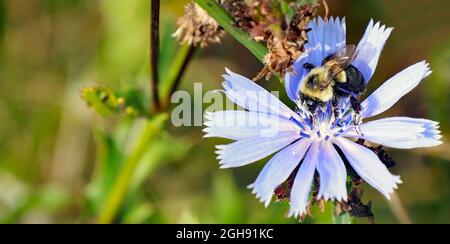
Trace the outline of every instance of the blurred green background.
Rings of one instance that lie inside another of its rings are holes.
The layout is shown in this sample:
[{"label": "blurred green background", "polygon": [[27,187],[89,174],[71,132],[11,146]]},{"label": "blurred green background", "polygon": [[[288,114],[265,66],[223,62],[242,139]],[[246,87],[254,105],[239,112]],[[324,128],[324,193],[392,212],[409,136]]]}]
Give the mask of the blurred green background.
[{"label": "blurred green background", "polygon": [[[92,111],[80,97],[80,88],[98,84],[116,90],[145,107],[149,100],[149,0],[0,0],[0,223],[94,223],[104,206],[105,197],[116,177],[124,158],[133,146],[142,128],[143,121],[120,117],[103,118]],[[288,208],[288,203],[272,203],[266,210],[245,187],[254,181],[264,161],[238,169],[220,170],[214,154],[214,145],[226,141],[217,139],[202,139],[201,127],[174,128],[169,126],[146,151],[115,221],[119,223],[298,223],[293,219],[284,218]],[[450,132],[450,6],[446,0],[425,1],[419,0],[376,1],[372,0],[330,0],[331,15],[347,17],[348,42],[357,43],[370,19],[379,20],[395,29],[384,50],[376,74],[368,89],[372,90],[395,73],[415,62],[426,59],[430,62],[434,73],[396,106],[383,115],[405,115],[415,117],[425,117],[440,121],[445,140]],[[372,200],[377,223],[450,223],[450,143],[433,149],[404,151],[389,150],[398,165],[391,171],[401,175],[404,182],[391,205],[372,188],[366,186],[365,201]],[[228,36],[221,45],[214,45],[198,52],[182,81],[181,88],[192,92],[194,82],[203,82],[203,91],[219,88],[224,67],[252,78],[262,66],[254,57],[237,42]],[[175,21],[183,12],[184,0],[166,0],[161,2],[161,74],[163,78],[170,70],[170,62],[175,54],[177,45],[170,35],[176,28]],[[325,214],[314,211],[315,218],[307,218],[306,223],[327,223],[332,210],[329,205]],[[268,90],[280,90],[284,100],[288,102],[281,84],[272,81],[262,83]],[[367,220],[356,220],[363,224]]]}]

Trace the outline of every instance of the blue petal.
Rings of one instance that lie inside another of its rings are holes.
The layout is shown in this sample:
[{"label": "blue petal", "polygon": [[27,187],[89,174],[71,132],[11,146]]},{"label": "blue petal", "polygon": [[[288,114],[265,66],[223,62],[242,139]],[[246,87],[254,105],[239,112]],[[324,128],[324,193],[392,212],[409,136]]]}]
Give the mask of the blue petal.
[{"label": "blue petal", "polygon": [[300,88],[301,82],[306,75],[308,71],[305,70],[303,66],[305,63],[309,63],[320,66],[325,58],[330,55],[337,52],[341,48],[345,46],[346,34],[345,18],[341,20],[338,18],[332,18],[326,21],[319,17],[318,19],[311,21],[308,28],[312,29],[308,34],[308,42],[305,46],[306,52],[298,59],[294,63],[295,74],[290,73],[288,72],[285,77],[285,85],[286,91],[291,100],[296,101],[299,99],[298,93]]},{"label": "blue petal", "polygon": [[393,28],[387,28],[385,25],[381,26],[380,21],[374,25],[374,23],[372,19],[366,29],[365,33],[357,47],[358,55],[352,64],[363,74],[366,84],[372,77],[376,68],[381,52],[384,46],[386,41],[392,32]]},{"label": "blue petal", "polygon": [[401,182],[400,177],[392,175],[378,157],[373,151],[367,148],[349,140],[341,137],[337,137],[334,141],[341,149],[353,168],[358,174],[362,178],[367,182],[373,187],[379,191],[388,199],[390,199],[390,196]]},{"label": "blue petal", "polygon": [[305,153],[308,149],[312,141],[308,139],[303,139],[287,147],[278,153],[265,165],[265,166],[261,172],[258,176],[255,182],[248,187],[253,189],[253,193],[263,202],[264,202],[266,207],[267,207],[271,200],[274,190],[282,183],[287,180],[290,175],[294,170],[303,158]]},{"label": "blue petal", "polygon": [[252,81],[243,76],[234,73],[227,69],[227,74],[223,76],[225,80],[222,84],[226,95],[232,102],[252,112],[257,112],[266,113],[283,117],[287,119],[292,117],[300,120],[299,116],[272,94]]},{"label": "blue petal", "polygon": [[298,132],[301,128],[291,121],[277,116],[255,112],[251,112],[239,110],[230,110],[228,111],[208,112],[205,116],[207,121],[203,124],[207,127],[202,131],[206,132],[205,137],[221,137],[234,140],[238,140],[256,137],[268,137],[273,136],[281,132],[289,131]]},{"label": "blue petal", "polygon": [[421,80],[425,79],[431,72],[429,68],[429,64],[424,61],[422,61],[407,68],[396,75],[387,81],[374,92],[361,104],[362,108],[361,114],[362,118],[366,118],[377,115],[385,111],[395,104],[401,98],[408,93],[413,89],[419,84]]},{"label": "blue petal", "polygon": [[288,216],[292,216],[296,217],[304,215],[307,211],[308,204],[314,175],[316,167],[319,157],[319,146],[320,142],[314,141],[309,150],[298,171],[293,184],[290,197],[290,210]]},{"label": "blue petal", "polygon": [[340,201],[347,201],[347,191],[346,186],[347,174],[345,166],[343,161],[330,141],[322,141],[319,149],[320,153],[317,167],[320,177],[320,189],[318,195],[318,199],[323,198],[326,200],[330,199]]},{"label": "blue petal", "polygon": [[374,143],[394,148],[407,149],[427,147],[431,147],[443,144],[440,140],[442,137],[439,130],[439,125],[437,122],[429,120],[404,117],[390,117],[392,118],[387,118],[364,123],[360,125],[360,131],[362,135],[352,131],[347,133],[346,136],[356,137],[365,139]]},{"label": "blue petal", "polygon": [[257,137],[240,140],[227,145],[220,145],[216,146],[219,150],[216,152],[220,160],[221,168],[228,168],[244,166],[262,159],[278,151],[287,146],[296,140],[297,140],[301,137],[295,132],[281,132],[273,137]]}]

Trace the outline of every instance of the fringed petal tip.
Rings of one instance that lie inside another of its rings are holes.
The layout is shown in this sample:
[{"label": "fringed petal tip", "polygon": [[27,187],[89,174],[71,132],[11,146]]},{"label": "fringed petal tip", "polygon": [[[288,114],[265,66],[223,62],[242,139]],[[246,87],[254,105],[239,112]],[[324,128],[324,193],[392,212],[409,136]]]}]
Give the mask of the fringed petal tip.
[{"label": "fringed petal tip", "polygon": [[294,217],[292,218],[300,219],[307,214],[307,209],[306,207],[301,209],[292,208],[292,205],[287,215],[288,218]]},{"label": "fringed petal tip", "polygon": [[225,70],[226,74],[230,75],[234,75],[236,73],[234,73],[227,67],[225,67]]},{"label": "fringed petal tip", "polygon": [[332,24],[337,25],[337,26],[345,28],[345,24],[346,20],[344,15],[344,17],[335,17],[333,16],[327,19],[325,19],[320,16],[318,18],[314,19],[310,22],[310,25],[317,25],[314,27],[318,28],[322,28],[323,26],[321,25]]},{"label": "fringed petal tip", "polygon": [[403,183],[403,182],[400,178],[400,176],[394,175],[393,176],[393,181],[391,185],[391,188],[386,190],[387,191],[381,192],[386,199],[390,201],[391,199],[392,194],[398,189],[398,185]]},{"label": "fringed petal tip", "polygon": [[247,188],[252,190],[252,194],[254,194],[256,198],[259,202],[263,203],[265,208],[267,208],[269,205],[271,201],[273,196],[273,192],[272,192],[265,194],[264,195],[262,190],[257,188],[257,186],[256,182],[247,186]]},{"label": "fringed petal tip", "polygon": [[361,138],[374,143],[393,148],[405,149],[422,148],[433,147],[441,144],[442,135],[439,129],[439,123],[437,122],[425,119],[404,117],[390,117],[382,119],[371,121],[360,125],[361,135],[359,135],[353,131],[346,135],[350,137]]},{"label": "fringed petal tip", "polygon": [[424,74],[422,78],[422,80],[426,78],[432,74],[432,69],[431,71],[430,64],[426,61],[425,60],[420,63],[424,66],[425,66],[425,69]]},{"label": "fringed petal tip", "polygon": [[385,25],[380,22],[382,21],[378,21],[375,23],[373,19],[371,19],[366,29],[366,32],[364,36],[363,35],[363,39],[369,37],[378,37],[380,41],[386,41],[388,37],[392,32],[395,29],[392,27],[388,27]]},{"label": "fringed petal tip", "polygon": [[222,150],[226,148],[227,145],[216,145],[216,147],[215,145],[216,149]]},{"label": "fringed petal tip", "polygon": [[405,95],[415,88],[426,77],[432,73],[428,63],[426,61],[422,61],[408,67],[385,82],[377,89],[365,100],[361,104],[362,108],[361,117],[366,118],[371,117],[379,114],[385,111],[391,107],[401,99]]},{"label": "fringed petal tip", "polygon": [[213,119],[213,113],[211,112],[205,112],[204,116],[205,120],[204,125],[207,126],[208,126],[207,123],[212,121]]},{"label": "fringed petal tip", "polygon": [[361,40],[358,45],[357,50],[358,54],[353,63],[354,66],[362,73],[366,83],[371,79],[375,71],[380,56],[385,43],[392,32],[393,28],[383,25],[379,22],[375,23],[372,19],[368,25],[364,34]]},{"label": "fringed petal tip", "polygon": [[210,135],[211,130],[210,132],[210,128],[206,127],[208,128],[205,128],[201,131],[204,133],[203,138],[209,138],[214,137],[211,133]]},{"label": "fringed petal tip", "polygon": [[422,122],[421,127],[422,129],[418,137],[419,137],[418,140],[422,140],[426,139],[428,141],[428,145],[424,145],[424,147],[431,147],[436,146],[442,144],[441,140],[443,136],[441,135],[440,126],[438,122],[433,121],[425,119],[418,120]]},{"label": "fringed petal tip", "polygon": [[246,78],[238,74],[231,71],[230,69],[226,68],[225,69],[225,74],[222,75],[222,77],[223,77],[225,81],[223,82],[228,82],[228,84],[231,80],[236,79],[242,79],[242,78],[246,79]]},{"label": "fringed petal tip", "polygon": [[228,169],[233,168],[233,166],[228,164],[223,163],[225,162],[220,161],[219,164],[220,165],[219,168],[222,169]]},{"label": "fringed petal tip", "polygon": [[426,123],[423,124],[424,131],[421,133],[422,137],[431,139],[435,140],[435,144],[437,145],[441,145],[442,143],[441,139],[443,138],[442,134],[441,133],[440,126],[439,122],[428,120],[422,119],[428,123]]},{"label": "fringed petal tip", "polygon": [[316,198],[317,200],[321,200],[322,199],[326,201],[332,201],[343,202],[347,202],[348,200],[348,198],[347,193],[339,195],[331,195],[326,193],[320,192],[319,193]]}]

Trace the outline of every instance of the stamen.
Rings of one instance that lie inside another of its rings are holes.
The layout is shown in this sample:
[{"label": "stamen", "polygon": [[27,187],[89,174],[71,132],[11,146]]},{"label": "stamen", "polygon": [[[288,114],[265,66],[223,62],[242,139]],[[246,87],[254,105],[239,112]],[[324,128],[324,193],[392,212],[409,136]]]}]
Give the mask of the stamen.
[{"label": "stamen", "polygon": [[340,130],[336,132],[333,136],[336,137],[340,136],[344,131],[345,130],[341,129]]},{"label": "stamen", "polygon": [[303,132],[300,132],[300,136],[307,138],[311,138],[311,136],[310,135]]},{"label": "stamen", "polygon": [[293,122],[302,129],[304,130],[305,128],[301,123],[294,118],[292,117],[291,116],[289,120]]},{"label": "stamen", "polygon": [[321,137],[321,135],[320,131],[317,131],[316,133],[319,138]]},{"label": "stamen", "polygon": [[326,121],[327,119],[328,113],[328,109],[326,109],[326,110],[322,112],[322,121]]},{"label": "stamen", "polygon": [[341,122],[341,118],[337,118],[333,123],[330,128],[330,130],[332,130]]},{"label": "stamen", "polygon": [[314,127],[312,123],[313,120],[311,115],[309,118],[304,118],[304,122],[309,126],[311,130],[314,130]]},{"label": "stamen", "polygon": [[344,122],[345,125],[347,125],[352,121],[352,117],[350,114],[348,117]]}]

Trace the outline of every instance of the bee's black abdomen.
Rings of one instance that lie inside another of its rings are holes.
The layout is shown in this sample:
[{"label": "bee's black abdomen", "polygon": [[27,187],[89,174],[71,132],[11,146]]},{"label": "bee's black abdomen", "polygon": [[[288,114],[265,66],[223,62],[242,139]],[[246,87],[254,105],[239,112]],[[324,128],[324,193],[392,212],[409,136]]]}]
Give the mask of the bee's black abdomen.
[{"label": "bee's black abdomen", "polygon": [[343,83],[336,83],[336,88],[342,92],[347,93],[360,94],[364,92],[366,87],[365,81],[363,76],[361,72],[354,66],[350,64],[345,70],[347,78],[347,82]]}]

